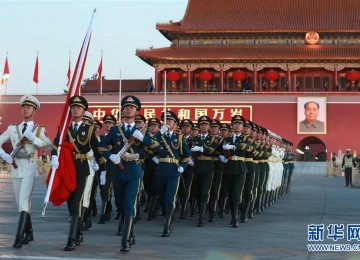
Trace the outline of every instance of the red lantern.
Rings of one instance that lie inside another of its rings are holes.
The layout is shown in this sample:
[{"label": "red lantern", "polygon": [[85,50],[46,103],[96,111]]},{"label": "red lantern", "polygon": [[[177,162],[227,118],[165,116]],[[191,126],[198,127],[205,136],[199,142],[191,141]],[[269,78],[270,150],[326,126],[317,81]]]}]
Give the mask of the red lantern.
[{"label": "red lantern", "polygon": [[204,83],[203,88],[206,89],[208,85],[207,86],[209,80],[210,81],[213,77],[212,73],[206,70],[203,71],[199,73],[199,77]]},{"label": "red lantern", "polygon": [[171,88],[174,89],[176,88],[176,81],[178,81],[179,80],[181,76],[180,73],[174,70],[172,70],[166,74],[166,79],[170,81],[171,81]]},{"label": "red lantern", "polygon": [[266,80],[270,82],[270,88],[274,88],[275,85],[274,82],[275,81],[279,78],[279,73],[271,69],[271,70],[266,72],[265,75],[264,74]]},{"label": "red lantern", "polygon": [[267,81],[273,82],[277,80],[279,77],[279,73],[273,70],[269,70],[271,71],[267,71],[265,74],[265,77]]},{"label": "red lantern", "polygon": [[234,71],[232,74],[232,78],[236,81],[240,81],[240,82],[245,80],[247,76],[248,75],[244,72],[239,70],[238,71]]},{"label": "red lantern", "polygon": [[237,88],[241,89],[242,85],[241,87],[241,82],[245,80],[247,76],[248,75],[244,72],[239,70],[232,72],[232,77],[236,82],[237,80]]},{"label": "red lantern", "polygon": [[347,81],[348,79],[351,83],[351,87],[354,88],[355,86],[355,81],[357,81],[360,77],[360,75],[358,71],[353,70],[346,73],[346,75]]},{"label": "red lantern", "polygon": [[167,80],[174,82],[178,81],[180,78],[180,73],[174,70],[172,70],[166,74],[168,75],[166,76]]},{"label": "red lantern", "polygon": [[206,70],[203,71],[199,73],[199,78],[203,81],[210,81],[213,77],[212,73]]}]

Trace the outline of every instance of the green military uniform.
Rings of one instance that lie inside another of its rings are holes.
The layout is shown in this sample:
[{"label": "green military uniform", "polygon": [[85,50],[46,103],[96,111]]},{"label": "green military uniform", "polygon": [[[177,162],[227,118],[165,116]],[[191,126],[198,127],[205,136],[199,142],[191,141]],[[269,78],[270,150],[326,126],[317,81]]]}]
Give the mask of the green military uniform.
[{"label": "green military uniform", "polygon": [[[195,163],[194,168],[194,176],[197,190],[198,194],[197,200],[199,204],[200,211],[198,225],[200,227],[204,226],[205,214],[206,208],[209,198],[214,170],[213,158],[213,154],[219,145],[218,139],[206,133],[207,134],[201,134],[193,138],[193,147],[190,149],[193,153],[193,158]],[[211,119],[206,116],[201,116],[198,120],[199,125],[202,124],[211,124]]]},{"label": "green military uniform", "polygon": [[[218,136],[214,136],[215,138],[214,142],[218,144],[218,146],[214,153],[212,154],[214,167],[214,171],[211,188],[210,192],[209,207],[209,222],[214,222],[215,218],[216,205],[219,198],[220,188],[222,182],[223,170],[223,164],[220,160],[219,157],[222,153],[222,145],[223,139],[222,137],[217,135]],[[221,128],[221,124],[220,121],[213,119],[211,125],[211,127],[216,127]]]},{"label": "green military uniform", "polygon": [[[98,140],[95,134],[94,127],[93,125],[86,125],[80,121],[77,127],[75,121],[70,125],[65,140],[72,143],[73,145],[72,157],[76,172],[76,190],[70,194],[70,197],[68,201],[68,207],[70,214],[70,227],[68,241],[64,251],[71,251],[75,249],[75,245],[80,243],[82,239],[82,235],[80,232],[80,225],[82,202],[84,190],[87,178],[89,174],[89,166],[87,158],[87,153],[92,149],[95,157],[102,168],[104,163],[100,163],[101,154],[98,150]],[[88,105],[86,99],[80,96],[73,96],[69,102],[69,106],[79,106],[87,110]],[[57,148],[59,141],[59,136],[54,141],[54,147],[53,145],[52,155],[57,156]]]}]

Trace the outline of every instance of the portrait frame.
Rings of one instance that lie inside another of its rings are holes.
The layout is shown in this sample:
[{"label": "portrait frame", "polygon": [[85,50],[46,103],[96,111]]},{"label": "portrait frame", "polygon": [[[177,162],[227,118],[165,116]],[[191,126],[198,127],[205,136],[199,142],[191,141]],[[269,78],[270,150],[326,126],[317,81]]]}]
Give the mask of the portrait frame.
[{"label": "portrait frame", "polygon": [[[297,97],[297,134],[305,134],[309,135],[318,134],[327,134],[327,97],[320,97],[308,96],[306,97]],[[313,124],[309,124],[306,120],[305,110],[305,104],[313,103],[313,102],[319,105],[318,113],[317,118],[317,122]]]}]

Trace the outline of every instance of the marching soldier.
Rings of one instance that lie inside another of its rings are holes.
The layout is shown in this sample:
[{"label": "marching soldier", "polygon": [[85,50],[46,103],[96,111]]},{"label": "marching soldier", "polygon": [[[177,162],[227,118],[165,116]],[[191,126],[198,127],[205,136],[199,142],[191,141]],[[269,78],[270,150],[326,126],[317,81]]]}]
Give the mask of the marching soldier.
[{"label": "marching soldier", "polygon": [[242,200],[241,207],[241,215],[240,219],[242,223],[246,223],[248,218],[249,211],[251,207],[254,196],[253,194],[253,190],[255,175],[255,171],[253,159],[254,157],[254,150],[256,146],[254,143],[255,138],[251,135],[251,131],[253,127],[252,121],[245,120],[242,138],[242,142],[247,144],[245,155],[246,173],[245,184],[243,192],[244,199]]},{"label": "marching soldier", "polygon": [[204,225],[206,208],[209,198],[214,171],[213,154],[218,147],[219,146],[218,139],[213,136],[209,136],[209,128],[211,123],[211,119],[206,116],[202,116],[198,119],[198,123],[200,127],[200,135],[199,135],[193,139],[193,146],[190,151],[194,153],[193,158],[195,163],[194,168],[194,179],[196,185],[196,189],[198,194],[197,200],[199,204],[199,209],[200,211],[198,223],[197,227],[203,227]]},{"label": "marching soldier", "polygon": [[[181,204],[181,210],[179,218],[181,219],[185,219],[187,215],[186,212],[188,201],[190,196],[192,183],[193,179],[193,169],[194,163],[192,159],[190,157],[188,168],[187,166],[183,173],[180,181],[183,185],[179,185],[179,197]],[[183,137],[185,140],[188,147],[192,147],[192,144],[193,138],[191,135],[191,130],[193,126],[193,122],[189,119],[185,119],[181,121],[180,126],[182,130]]]},{"label": "marching soldier", "polygon": [[241,115],[236,115],[231,120],[233,131],[233,135],[225,138],[223,143],[224,157],[220,157],[224,164],[224,174],[227,184],[228,198],[231,212],[232,216],[231,223],[232,227],[237,228],[238,226],[238,218],[239,204],[242,200],[242,193],[244,188],[247,168],[246,169],[245,159],[246,149],[248,145],[245,141],[247,140],[242,136],[242,130],[245,123],[245,119]]},{"label": "marching soldier", "polygon": [[[4,133],[0,135],[0,157],[9,164],[13,164],[11,171],[11,176],[18,210],[20,214],[15,240],[13,247],[16,248],[21,248],[23,244],[28,244],[29,242],[34,240],[32,224],[30,215],[31,211],[31,197],[35,179],[37,172],[37,164],[36,160],[37,156],[37,149],[40,148],[50,150],[52,143],[45,133],[45,127],[36,125],[33,120],[36,110],[40,108],[40,103],[36,98],[30,95],[25,95],[20,99],[21,111],[23,121],[19,124],[10,125]],[[8,154],[2,149],[2,145],[10,139],[14,150],[21,140],[24,145],[17,154],[16,153],[14,158]]]},{"label": "marching soldier", "polygon": [[[76,190],[71,193],[68,201],[67,201],[70,214],[70,226],[68,240],[64,250],[67,251],[71,251],[75,250],[75,246],[80,244],[82,241],[82,235],[80,231],[81,219],[81,209],[83,201],[84,192],[86,181],[90,173],[88,161],[89,157],[87,153],[91,150],[93,150],[96,160],[100,160],[101,156],[98,150],[98,140],[96,137],[93,125],[87,125],[82,122],[82,118],[88,107],[87,100],[81,96],[74,96],[70,98],[69,103],[72,117],[72,121],[67,133],[65,140],[73,144],[73,149],[72,153],[74,166],[76,171]],[[59,136],[57,136],[54,141],[54,147],[53,145],[51,164],[54,169],[58,168],[59,164],[57,153],[59,140]]]},{"label": "marching soldier", "polygon": [[223,139],[220,134],[221,122],[215,119],[213,119],[210,126],[210,136],[215,137],[214,142],[219,145],[212,155],[213,159],[214,168],[214,172],[211,186],[209,204],[209,222],[215,222],[215,217],[216,205],[219,198],[220,187],[222,182],[223,168],[223,163],[219,157],[222,153],[222,143]]},{"label": "marching soldier", "polygon": [[[153,220],[157,216],[156,211],[156,204],[158,200],[157,185],[156,170],[159,163],[159,156],[156,150],[149,148],[146,149],[145,166],[144,175],[143,179],[145,192],[147,193],[149,206],[147,220]],[[161,125],[160,120],[156,118],[150,118],[148,121],[149,130],[148,134],[153,137],[158,133]]]},{"label": "marching soldier", "polygon": [[286,193],[290,192],[290,190],[292,182],[292,176],[294,171],[295,165],[294,167],[294,162],[296,155],[294,151],[292,149],[293,143],[291,142],[289,142],[290,158],[289,157],[288,170],[287,185],[286,189]]},{"label": "marching soldier", "polygon": [[356,167],[356,162],[354,157],[351,153],[350,155],[351,149],[346,149],[346,153],[343,157],[342,163],[342,167],[344,170],[345,174],[345,178],[346,186],[353,186],[352,179],[352,169]]},{"label": "marching soldier", "polygon": [[[90,173],[86,181],[85,189],[84,194],[83,204],[81,216],[82,217],[81,222],[81,227],[83,231],[87,231],[92,226],[91,219],[91,209],[90,207],[92,195],[93,185],[95,173],[99,170],[99,166],[93,158],[94,158],[94,154],[92,150],[91,150],[86,154],[88,154],[88,158],[90,169],[89,167]],[[83,123],[87,125],[92,125],[94,119],[91,113],[87,111],[86,110],[83,116]],[[94,126],[95,136],[96,134],[96,127]]]},{"label": "marching soldier", "polygon": [[266,177],[266,173],[265,166],[266,168],[266,163],[264,159],[264,154],[266,150],[265,145],[264,134],[265,136],[264,129],[264,128],[260,126],[257,126],[258,130],[258,134],[257,137],[259,146],[257,147],[256,152],[254,159],[256,159],[258,167],[258,183],[256,193],[257,194],[254,208],[256,213],[261,213],[262,211],[261,207],[264,195],[264,185]]},{"label": "marching soldier", "polygon": [[[96,200],[97,188],[99,183],[98,178],[99,180],[99,173],[97,170],[96,175],[94,179],[91,193],[90,204],[91,216],[96,216],[97,214],[97,207]],[[100,130],[103,127],[101,122],[97,120],[94,120],[93,122],[95,129],[95,133],[98,140],[100,143]]]},{"label": "marching soldier", "polygon": [[[112,207],[111,204],[111,198],[113,186],[114,186],[114,192],[115,194],[115,189],[119,189],[118,188],[115,183],[113,184],[114,173],[115,169],[115,165],[110,161],[106,159],[106,170],[101,172],[98,180],[100,185],[100,193],[102,202],[100,220],[99,218],[98,224],[104,224],[105,222],[110,220]],[[116,118],[112,114],[108,114],[103,117],[103,121],[105,130],[104,134],[99,137],[101,141],[108,135],[111,129],[116,123]],[[115,201],[116,206],[118,206],[116,202],[116,196]],[[105,161],[104,157],[101,161]],[[102,152],[102,149],[99,150]],[[116,213],[119,214],[119,212]]]},{"label": "marching soldier", "polygon": [[180,176],[184,172],[190,159],[190,150],[186,143],[186,142],[182,135],[175,133],[178,123],[178,119],[175,113],[171,111],[166,111],[166,121],[164,111],[161,115],[161,118],[166,125],[163,125],[160,131],[155,136],[160,145],[157,149],[159,154],[159,164],[157,168],[157,187],[159,196],[160,204],[163,210],[165,210],[165,222],[162,237],[169,237],[173,229],[172,222]]},{"label": "marching soldier", "polygon": [[[141,108],[140,100],[134,96],[125,96],[121,101],[122,110],[124,114],[123,119],[123,124],[111,128],[109,134],[104,137],[99,146],[105,159],[112,162],[115,165],[113,178],[114,186],[119,187],[114,190],[115,197],[119,204],[121,213],[124,218],[122,230],[121,252],[128,252],[131,246],[135,244],[135,240],[134,225],[133,221],[136,214],[136,204],[140,183],[143,173],[140,165],[138,161],[139,157],[144,153],[143,143],[151,147],[158,144],[146,135],[144,136],[135,126],[134,118],[136,114]],[[134,141],[123,154],[119,154],[122,148],[130,142],[135,138],[140,141]],[[118,222],[122,222],[121,218]]]},{"label": "marching soldier", "polygon": [[[224,213],[226,205],[227,197],[226,179],[225,179],[227,175],[225,175],[223,174],[220,188],[219,201],[218,205],[219,205],[218,217],[222,218],[224,217]],[[222,123],[221,126],[221,136],[223,139],[230,136],[230,132],[231,128],[229,124],[225,123]]]}]

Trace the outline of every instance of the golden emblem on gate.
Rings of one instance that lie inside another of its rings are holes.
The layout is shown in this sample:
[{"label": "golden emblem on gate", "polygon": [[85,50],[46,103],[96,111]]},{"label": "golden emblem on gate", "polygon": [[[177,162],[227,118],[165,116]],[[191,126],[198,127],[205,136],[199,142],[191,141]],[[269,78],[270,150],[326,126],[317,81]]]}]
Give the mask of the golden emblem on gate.
[{"label": "golden emblem on gate", "polygon": [[318,43],[319,41],[319,34],[316,32],[308,32],[305,37],[306,42],[311,45],[314,45]]}]

